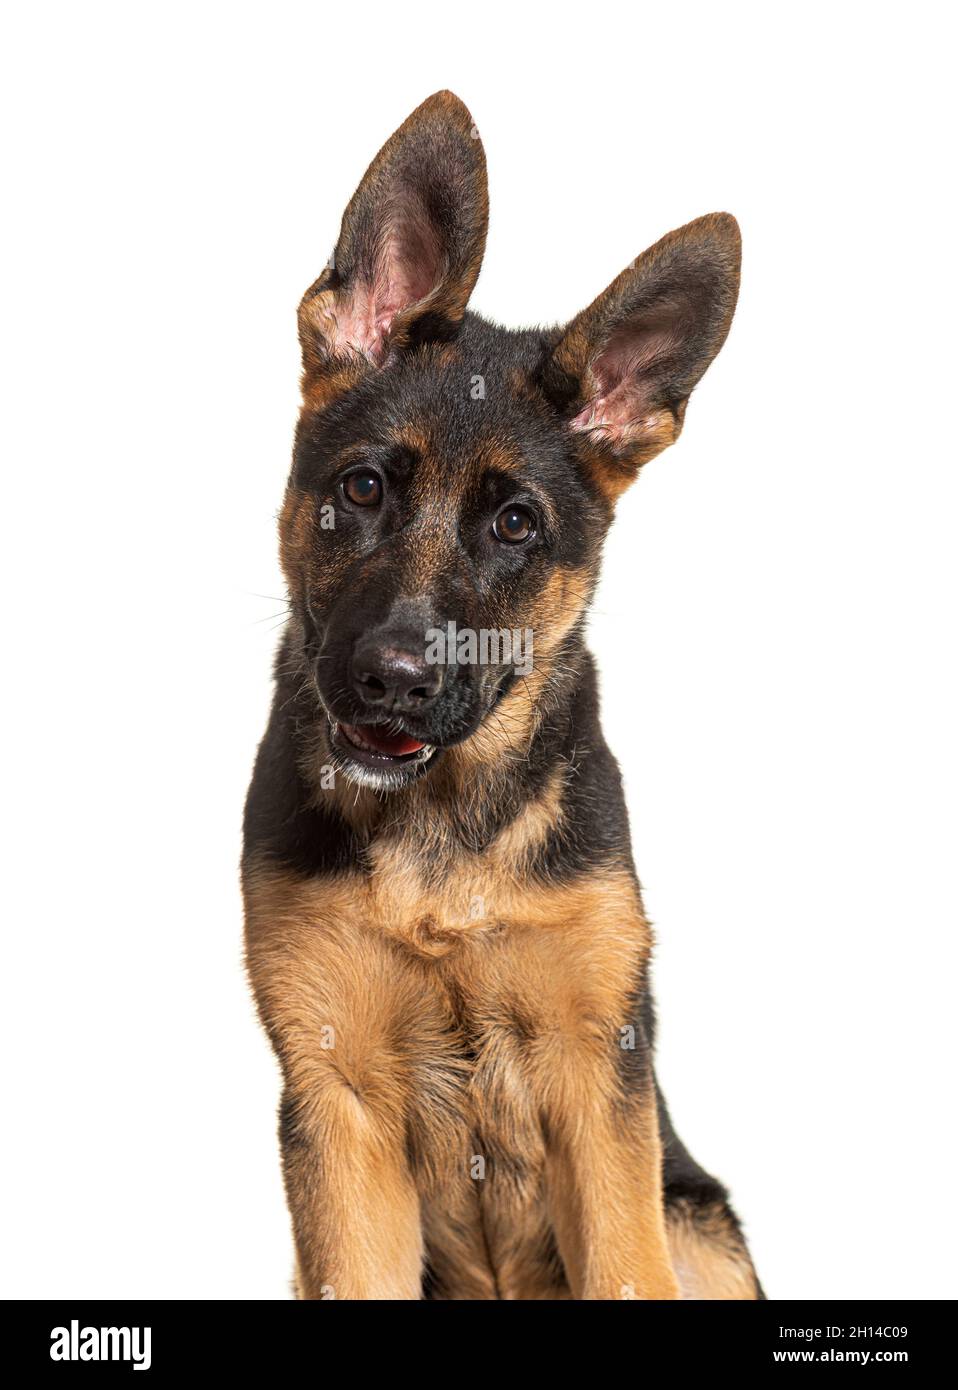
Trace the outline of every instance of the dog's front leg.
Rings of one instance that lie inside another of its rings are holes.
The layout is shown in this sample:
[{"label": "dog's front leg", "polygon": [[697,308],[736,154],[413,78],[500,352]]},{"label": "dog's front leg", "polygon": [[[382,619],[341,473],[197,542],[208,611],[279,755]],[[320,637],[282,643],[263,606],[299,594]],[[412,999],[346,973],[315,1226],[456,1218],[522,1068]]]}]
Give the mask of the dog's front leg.
[{"label": "dog's front leg", "polygon": [[345,1081],[328,1074],[317,1091],[298,1099],[296,1092],[287,1087],[282,1106],[281,1138],[285,1181],[297,1252],[297,1295],[303,1299],[419,1300],[423,1254],[419,1199],[409,1172],[401,1134]]},{"label": "dog's front leg", "polygon": [[297,1293],[307,1299],[420,1299],[423,1250],[419,1202],[406,1148],[413,1078],[399,1043],[415,1058],[422,1053],[416,1024],[424,1020],[433,1040],[444,1037],[442,1023],[429,1012],[435,1005],[416,971],[376,932],[368,930],[346,885],[338,900],[325,880],[302,878],[286,868],[253,862],[246,868],[247,962],[258,1005],[285,1077],[280,1130],[284,1176],[297,1253]]},{"label": "dog's front leg", "polygon": [[669,1256],[665,1229],[661,1150],[654,1096],[631,1097],[626,1106],[598,1097],[565,1123],[560,1118],[550,1133],[547,1162],[547,1186],[550,1214],[573,1297],[586,1300],[677,1299],[679,1290]]}]

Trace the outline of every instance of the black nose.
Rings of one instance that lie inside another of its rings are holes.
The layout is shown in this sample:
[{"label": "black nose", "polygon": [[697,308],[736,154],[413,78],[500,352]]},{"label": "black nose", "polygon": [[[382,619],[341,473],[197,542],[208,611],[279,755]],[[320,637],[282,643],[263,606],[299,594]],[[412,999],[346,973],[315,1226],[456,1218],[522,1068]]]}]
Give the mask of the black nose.
[{"label": "black nose", "polygon": [[422,712],[435,700],[442,686],[444,669],[441,664],[427,662],[423,650],[416,651],[409,640],[372,636],[361,639],[356,645],[351,662],[351,677],[352,687],[364,704],[382,711]]}]

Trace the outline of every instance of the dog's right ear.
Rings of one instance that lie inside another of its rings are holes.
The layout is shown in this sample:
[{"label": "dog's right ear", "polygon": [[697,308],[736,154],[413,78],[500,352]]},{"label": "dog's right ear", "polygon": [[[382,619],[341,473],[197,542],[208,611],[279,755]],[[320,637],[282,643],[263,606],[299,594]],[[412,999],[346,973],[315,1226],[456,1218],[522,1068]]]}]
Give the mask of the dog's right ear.
[{"label": "dog's right ear", "polygon": [[387,142],[371,164],[345,212],[337,245],[327,268],[306,293],[299,308],[299,329],[304,361],[304,383],[347,364],[382,365],[391,354],[426,341],[442,341],[455,335],[479,273],[487,232],[488,200],[484,153],[468,110],[453,93],[441,90],[417,108]]}]

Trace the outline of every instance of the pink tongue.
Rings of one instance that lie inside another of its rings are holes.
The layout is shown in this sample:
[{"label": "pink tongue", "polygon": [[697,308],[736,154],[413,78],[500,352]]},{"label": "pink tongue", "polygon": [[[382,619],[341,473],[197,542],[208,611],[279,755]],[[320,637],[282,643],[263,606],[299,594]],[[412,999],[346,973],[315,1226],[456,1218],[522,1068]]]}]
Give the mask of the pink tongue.
[{"label": "pink tongue", "polygon": [[355,727],[361,739],[373,747],[378,751],[389,756],[402,756],[417,752],[424,747],[423,741],[417,740],[408,735],[402,734],[391,736],[384,733],[375,726],[360,725]]}]

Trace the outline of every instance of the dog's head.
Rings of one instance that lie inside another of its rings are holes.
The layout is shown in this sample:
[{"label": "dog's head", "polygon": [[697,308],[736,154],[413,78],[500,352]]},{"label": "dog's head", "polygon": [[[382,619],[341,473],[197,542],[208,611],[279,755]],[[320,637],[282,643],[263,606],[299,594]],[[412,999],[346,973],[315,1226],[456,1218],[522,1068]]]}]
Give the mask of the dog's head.
[{"label": "dog's head", "polygon": [[669,235],[638,259],[564,329],[518,332],[500,329],[465,311],[481,265],[488,224],[484,153],[469,113],[453,94],[444,91],[420,106],[378,153],[345,212],[335,254],[300,304],[299,325],[303,356],[303,405],[281,525],[281,553],[293,610],[292,642],[324,714],[330,755],[350,780],[391,790],[427,773],[448,750],[472,747],[491,757],[527,740],[568,647],[577,641],[616,498],[647,460],[678,438],[690,393],[725,339],[737,296],[740,246],[737,224],[728,214],[711,214]]}]

